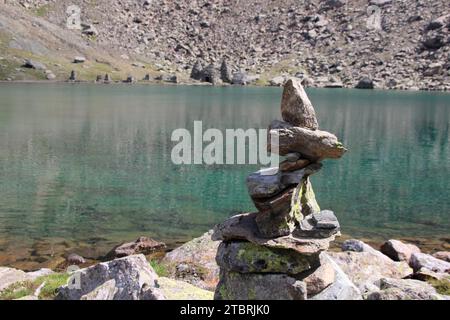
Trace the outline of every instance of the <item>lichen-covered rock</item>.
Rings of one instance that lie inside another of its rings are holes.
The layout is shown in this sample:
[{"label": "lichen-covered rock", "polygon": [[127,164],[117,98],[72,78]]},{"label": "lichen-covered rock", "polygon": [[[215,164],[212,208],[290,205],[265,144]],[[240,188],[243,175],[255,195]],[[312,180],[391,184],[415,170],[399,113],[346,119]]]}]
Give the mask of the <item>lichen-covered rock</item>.
[{"label": "lichen-covered rock", "polygon": [[212,230],[188,242],[166,254],[161,263],[167,267],[172,277],[192,284],[197,287],[208,290],[214,290],[218,282],[219,272],[219,268],[215,259],[217,251],[220,241],[216,241],[211,238],[213,232]]},{"label": "lichen-covered rock", "polygon": [[384,278],[380,280],[380,291],[377,291],[369,293],[366,298],[368,300],[443,300],[443,297],[437,293],[435,289],[430,285],[428,283],[416,280],[406,279],[396,279]]},{"label": "lichen-covered rock", "polygon": [[434,272],[443,273],[450,273],[450,263],[443,260],[438,259],[430,255],[422,253],[412,253],[410,260],[410,265],[415,271],[424,268],[430,270]]},{"label": "lichen-covered rock", "polygon": [[228,271],[243,273],[282,273],[295,275],[319,266],[320,262],[319,255],[312,255],[310,256],[302,255],[297,252],[290,250],[268,248],[263,246],[256,245],[249,242],[222,242],[218,250],[216,260],[221,269]]},{"label": "lichen-covered rock", "polygon": [[[157,275],[151,267],[144,255],[140,254],[97,264],[91,267],[79,270],[73,273],[70,278],[67,285],[60,287],[56,299],[59,300],[79,300],[86,295],[92,293],[92,296],[104,295],[103,289],[93,293],[94,290],[111,280],[115,280],[115,286],[116,290],[113,296],[113,300],[164,300],[164,296],[156,285]],[[111,282],[103,287],[106,292],[112,291],[111,286],[113,282]]]},{"label": "lichen-covered rock", "polygon": [[405,244],[398,240],[390,240],[386,242],[381,246],[381,252],[389,257],[395,261],[404,261],[409,262],[412,254],[415,253],[421,253],[420,249],[416,246],[411,244]]},{"label": "lichen-covered rock", "polygon": [[305,158],[314,162],[327,158],[336,159],[342,157],[347,150],[338,140],[336,136],[326,131],[312,130],[294,126],[286,122],[275,120],[270,124],[270,137],[274,136],[278,138],[278,145],[272,145],[272,138],[268,138],[268,151],[272,152],[276,152],[281,155],[285,155],[292,152],[300,152]]},{"label": "lichen-covered rock", "polygon": [[301,80],[297,78],[291,78],[285,83],[281,103],[281,112],[283,120],[291,124],[291,125],[312,130],[318,130],[318,124],[314,108],[301,84]]},{"label": "lichen-covered rock", "polygon": [[215,299],[218,300],[307,300],[307,291],[305,283],[287,275],[283,274],[252,274],[250,273],[244,274],[233,272],[221,272],[220,281],[215,292]]}]

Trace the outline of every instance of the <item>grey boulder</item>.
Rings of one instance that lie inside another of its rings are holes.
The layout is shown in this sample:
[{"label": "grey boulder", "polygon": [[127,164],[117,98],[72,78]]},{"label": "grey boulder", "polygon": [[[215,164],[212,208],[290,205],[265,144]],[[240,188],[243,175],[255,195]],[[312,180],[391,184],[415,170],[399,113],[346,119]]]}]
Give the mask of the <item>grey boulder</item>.
[{"label": "grey boulder", "polygon": [[450,263],[443,260],[438,259],[430,255],[422,253],[412,253],[410,261],[410,266],[416,271],[421,270],[419,269],[424,268],[434,272],[441,273],[450,273]]},{"label": "grey boulder", "polygon": [[158,277],[147,261],[144,255],[134,255],[98,264],[91,267],[79,270],[73,273],[70,278],[67,285],[60,287],[56,299],[59,300],[79,300],[82,298],[108,297],[114,300],[165,300],[164,296],[158,287],[156,281]]}]

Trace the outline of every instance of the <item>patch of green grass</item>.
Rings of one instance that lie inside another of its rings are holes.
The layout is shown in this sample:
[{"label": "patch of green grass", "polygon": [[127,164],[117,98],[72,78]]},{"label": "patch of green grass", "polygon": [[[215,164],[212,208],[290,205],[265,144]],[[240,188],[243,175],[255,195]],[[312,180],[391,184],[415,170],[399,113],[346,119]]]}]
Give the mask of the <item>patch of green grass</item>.
[{"label": "patch of green grass", "polygon": [[168,277],[169,273],[165,265],[164,266],[161,262],[151,259],[153,260],[149,260],[149,262],[151,266],[157,274],[158,276],[163,277]]},{"label": "patch of green grass", "polygon": [[35,14],[40,17],[43,17],[47,15],[50,9],[50,5],[48,4],[41,6],[35,10]]},{"label": "patch of green grass", "polygon": [[436,290],[439,294],[446,295],[450,295],[450,278],[446,279],[438,280],[432,279],[428,281]]},{"label": "patch of green grass", "polygon": [[26,296],[31,295],[34,293],[33,287],[32,286],[30,282],[20,282],[12,285],[0,292],[0,300],[12,300],[19,299]]},{"label": "patch of green grass", "polygon": [[48,276],[44,276],[37,279],[32,283],[37,287],[38,287],[45,282],[45,284],[40,293],[39,299],[52,299],[56,296],[58,288],[64,285],[66,285],[70,275],[66,273],[61,274],[57,273],[58,274],[53,274]]}]

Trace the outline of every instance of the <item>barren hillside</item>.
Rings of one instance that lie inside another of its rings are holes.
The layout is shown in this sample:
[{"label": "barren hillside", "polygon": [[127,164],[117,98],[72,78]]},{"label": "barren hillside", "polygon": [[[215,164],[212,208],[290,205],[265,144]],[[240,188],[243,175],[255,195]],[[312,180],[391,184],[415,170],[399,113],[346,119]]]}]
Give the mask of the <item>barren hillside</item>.
[{"label": "barren hillside", "polygon": [[[203,67],[212,63],[218,68],[225,58],[232,71],[242,70],[259,78],[257,83],[265,84],[278,75],[295,75],[308,78],[312,85],[321,86],[332,84],[354,87],[365,75],[374,81],[375,87],[404,89],[450,89],[450,3],[445,0],[315,0],[306,1],[281,0],[182,0],[178,1],[160,0],[4,0],[0,14],[0,30],[3,39],[0,50],[10,53],[12,48],[30,52],[38,57],[59,57],[63,51],[59,78],[69,71],[74,54],[84,54],[88,59],[84,67],[76,66],[86,79],[92,80],[98,72],[115,72],[116,79],[132,73],[138,80],[143,74],[176,73],[179,79],[187,79],[195,62],[199,60]],[[67,30],[66,23],[69,15],[65,12],[71,3],[79,6],[84,30]],[[24,37],[35,44],[20,45]],[[11,72],[1,71],[0,76],[11,77]],[[109,60],[105,65],[94,61]],[[21,33],[20,27],[27,29]],[[15,58],[24,58],[17,54]]]}]

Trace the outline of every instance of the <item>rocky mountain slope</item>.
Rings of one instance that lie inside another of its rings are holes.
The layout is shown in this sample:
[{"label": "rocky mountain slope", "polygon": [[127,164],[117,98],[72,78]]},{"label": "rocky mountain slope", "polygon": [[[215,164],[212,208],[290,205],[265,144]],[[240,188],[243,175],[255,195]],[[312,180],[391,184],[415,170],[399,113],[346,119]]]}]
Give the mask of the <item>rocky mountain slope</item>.
[{"label": "rocky mountain slope", "polygon": [[[176,73],[180,79],[188,78],[193,66],[197,60],[204,66],[213,63],[217,69],[225,58],[232,73],[241,70],[253,75],[258,84],[279,84],[283,80],[277,76],[295,75],[308,78],[311,85],[354,87],[363,76],[372,79],[376,88],[450,90],[450,6],[447,0],[282,0],[182,0],[178,1],[162,0],[124,0],[118,1],[94,0],[3,0],[0,16],[7,16],[9,11],[21,15],[24,20],[38,19],[39,24],[28,26],[33,30],[42,29],[42,24],[48,24],[68,35],[61,39],[64,48],[68,37],[77,38],[75,47],[84,46],[95,49],[96,54],[107,53],[116,59],[113,64],[117,76],[132,72],[143,73]],[[84,30],[67,30],[66,23],[69,15],[65,12],[71,3],[79,6]],[[5,34],[8,24],[0,24],[0,32]],[[92,62],[91,53],[86,49],[85,56]],[[101,66],[101,71],[107,71],[107,67]],[[45,47],[47,39],[42,39]],[[45,52],[39,52],[42,56],[46,56]]]}]

